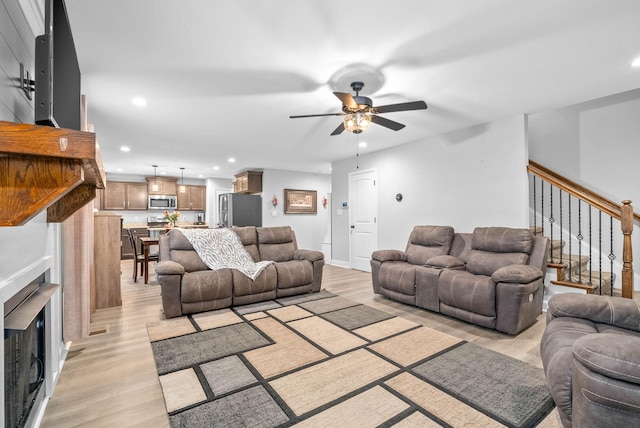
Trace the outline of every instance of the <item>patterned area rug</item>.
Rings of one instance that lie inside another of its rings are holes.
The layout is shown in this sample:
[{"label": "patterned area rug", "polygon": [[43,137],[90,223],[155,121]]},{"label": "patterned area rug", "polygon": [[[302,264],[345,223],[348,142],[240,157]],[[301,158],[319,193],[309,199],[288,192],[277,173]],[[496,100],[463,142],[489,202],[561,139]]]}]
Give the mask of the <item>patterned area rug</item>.
[{"label": "patterned area rug", "polygon": [[490,426],[533,427],[554,408],[542,370],[523,362],[327,292],[322,292],[150,323],[147,327],[172,427],[260,427],[393,426],[397,427],[430,426]]}]

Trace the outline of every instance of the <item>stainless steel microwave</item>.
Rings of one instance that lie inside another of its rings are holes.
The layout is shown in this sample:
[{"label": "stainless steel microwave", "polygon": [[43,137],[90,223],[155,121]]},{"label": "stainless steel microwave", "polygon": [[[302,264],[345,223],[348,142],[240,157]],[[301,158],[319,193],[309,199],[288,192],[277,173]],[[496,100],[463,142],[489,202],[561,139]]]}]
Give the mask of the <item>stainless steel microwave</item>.
[{"label": "stainless steel microwave", "polygon": [[174,195],[148,195],[148,210],[167,210],[176,209],[177,203],[177,197]]}]

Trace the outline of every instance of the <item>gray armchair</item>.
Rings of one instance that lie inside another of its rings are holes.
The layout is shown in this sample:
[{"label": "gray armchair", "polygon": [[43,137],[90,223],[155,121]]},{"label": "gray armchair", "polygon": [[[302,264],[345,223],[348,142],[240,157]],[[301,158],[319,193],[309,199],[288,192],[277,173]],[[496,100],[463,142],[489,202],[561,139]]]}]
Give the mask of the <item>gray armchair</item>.
[{"label": "gray armchair", "polygon": [[549,301],[546,328],[541,340],[540,349],[544,368],[551,394],[558,408],[561,420],[565,427],[606,427],[623,427],[640,426],[640,301],[615,297],[567,293],[553,296]]}]

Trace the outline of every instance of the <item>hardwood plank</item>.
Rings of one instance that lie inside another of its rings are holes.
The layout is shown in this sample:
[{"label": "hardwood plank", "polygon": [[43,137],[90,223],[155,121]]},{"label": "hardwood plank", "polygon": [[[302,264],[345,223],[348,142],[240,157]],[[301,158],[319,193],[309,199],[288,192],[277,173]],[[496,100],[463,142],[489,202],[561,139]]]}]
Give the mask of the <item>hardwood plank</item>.
[{"label": "hardwood plank", "polygon": [[[106,329],[106,333],[95,335],[73,343],[56,388],[45,412],[41,427],[120,426],[144,426],[169,427],[164,401],[146,331],[146,323],[162,319],[160,291],[153,267],[150,271],[149,284],[133,283],[131,273],[133,268],[131,260],[123,260],[121,264],[122,306],[97,310],[92,316],[91,329],[95,331]],[[494,350],[541,367],[539,344],[545,326],[544,315],[530,328],[514,337],[476,326],[439,314],[402,304],[373,294],[370,273],[326,265],[323,280],[324,289],[384,311]],[[539,425],[546,427],[561,427],[556,410]]]}]

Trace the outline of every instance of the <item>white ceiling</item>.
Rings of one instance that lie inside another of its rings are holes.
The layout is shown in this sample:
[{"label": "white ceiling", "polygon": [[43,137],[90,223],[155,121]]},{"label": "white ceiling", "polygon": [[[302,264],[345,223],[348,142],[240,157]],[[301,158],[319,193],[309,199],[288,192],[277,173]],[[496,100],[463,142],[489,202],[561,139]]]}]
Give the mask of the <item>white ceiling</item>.
[{"label": "white ceiling", "polygon": [[[159,164],[158,171],[179,177],[182,166],[186,178],[227,177],[247,167],[330,173],[330,162],[356,156],[355,134],[329,135],[341,123],[338,117],[289,119],[289,115],[340,112],[341,103],[331,92],[351,92],[350,81],[364,80],[362,95],[373,97],[374,106],[425,99],[429,110],[389,113],[383,116],[408,125],[398,133],[376,125],[357,138],[368,146],[359,150],[361,154],[403,144],[515,114],[540,112],[640,87],[640,68],[631,68],[631,61],[640,55],[640,0],[369,0],[365,1],[315,0],[224,1],[202,0],[66,0],[83,79],[82,90],[88,97],[89,120],[94,124],[108,173],[153,175],[153,164]],[[144,109],[131,105],[133,96],[144,96],[149,103]],[[119,150],[124,144],[132,149],[128,154]],[[229,156],[238,159],[234,165],[227,162]]]}]

